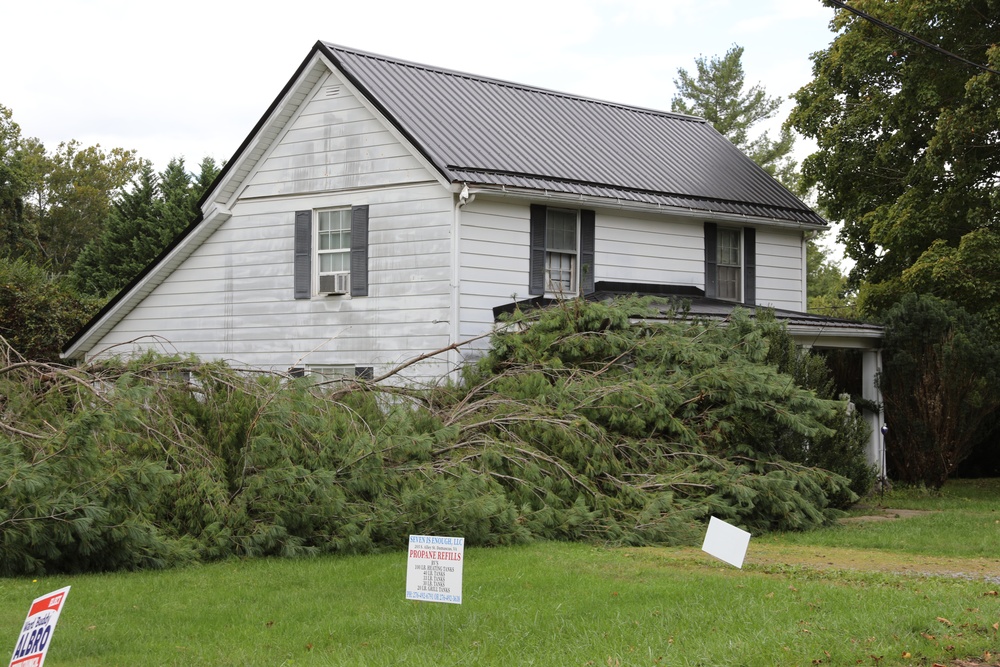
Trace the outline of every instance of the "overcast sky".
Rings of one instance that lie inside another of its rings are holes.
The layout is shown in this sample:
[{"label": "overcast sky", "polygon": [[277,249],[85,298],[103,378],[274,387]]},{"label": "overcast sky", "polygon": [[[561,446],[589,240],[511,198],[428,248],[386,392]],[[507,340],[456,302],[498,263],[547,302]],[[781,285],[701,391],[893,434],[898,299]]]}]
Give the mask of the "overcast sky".
[{"label": "overcast sky", "polygon": [[[722,55],[735,43],[745,48],[743,63],[748,84],[763,83],[770,95],[786,97],[811,80],[810,53],[827,47],[833,36],[828,27],[834,12],[816,0],[508,0],[496,2],[437,3],[390,0],[286,0],[282,2],[187,0],[159,3],[129,0],[18,0],[4,5],[4,32],[0,45],[0,104],[12,110],[24,136],[38,137],[51,150],[64,140],[134,149],[161,170],[172,157],[184,157],[192,170],[205,155],[228,161],[318,39],[416,62],[632,105],[669,111],[678,66],[693,71],[695,57]],[[799,140],[799,158],[810,148]],[[782,121],[792,105],[785,103]]]}]

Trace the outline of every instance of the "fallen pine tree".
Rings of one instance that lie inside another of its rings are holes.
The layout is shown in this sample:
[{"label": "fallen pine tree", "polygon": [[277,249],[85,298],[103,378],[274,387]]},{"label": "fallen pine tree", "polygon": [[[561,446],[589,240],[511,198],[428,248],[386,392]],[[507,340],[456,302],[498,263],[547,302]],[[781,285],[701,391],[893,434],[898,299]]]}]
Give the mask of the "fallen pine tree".
[{"label": "fallen pine tree", "polygon": [[[509,544],[538,538],[626,544],[683,544],[696,542],[711,514],[756,531],[806,529],[827,523],[871,486],[871,474],[863,461],[864,423],[847,415],[844,405],[807,389],[768,360],[775,357],[802,363],[780,326],[764,317],[753,320],[739,311],[724,325],[684,320],[650,325],[633,323],[645,306],[636,299],[609,304],[569,301],[545,310],[516,314],[491,340],[490,351],[454,384],[426,390],[394,385],[388,377],[335,384],[228,368],[223,363],[151,356],[72,369],[20,360],[10,350],[0,377],[0,568],[4,574],[146,568],[228,557],[370,551],[401,546],[410,533],[463,535],[471,545]],[[816,461],[837,461],[838,472],[816,467]]]}]

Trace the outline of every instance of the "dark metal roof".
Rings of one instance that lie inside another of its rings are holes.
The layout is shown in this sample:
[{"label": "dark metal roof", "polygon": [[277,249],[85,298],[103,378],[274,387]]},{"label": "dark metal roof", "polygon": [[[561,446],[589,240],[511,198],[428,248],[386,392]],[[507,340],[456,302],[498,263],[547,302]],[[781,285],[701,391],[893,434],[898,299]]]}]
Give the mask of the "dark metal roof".
[{"label": "dark metal roof", "polygon": [[729,142],[704,119],[611,103],[388,58],[321,42],[322,50],[449,181],[602,197],[649,204],[767,218],[824,226],[824,220]]}]

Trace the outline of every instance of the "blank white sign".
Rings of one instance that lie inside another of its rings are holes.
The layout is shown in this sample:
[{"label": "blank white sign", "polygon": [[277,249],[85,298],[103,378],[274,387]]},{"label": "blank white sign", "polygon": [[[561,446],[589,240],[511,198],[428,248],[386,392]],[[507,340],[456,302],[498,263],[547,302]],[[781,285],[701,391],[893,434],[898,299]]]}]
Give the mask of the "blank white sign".
[{"label": "blank white sign", "polygon": [[751,536],[749,532],[743,530],[713,516],[710,520],[702,550],[715,557],[738,568],[742,566]]}]

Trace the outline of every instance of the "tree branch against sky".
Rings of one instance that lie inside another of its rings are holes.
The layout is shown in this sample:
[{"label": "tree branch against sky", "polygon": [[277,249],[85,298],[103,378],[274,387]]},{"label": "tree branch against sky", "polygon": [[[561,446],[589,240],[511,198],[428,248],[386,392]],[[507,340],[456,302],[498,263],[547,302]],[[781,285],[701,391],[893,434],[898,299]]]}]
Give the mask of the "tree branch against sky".
[{"label": "tree branch against sky", "polygon": [[[795,94],[797,104],[789,120],[795,130],[817,141],[818,150],[803,162],[805,184],[818,186],[818,203],[832,218],[844,221],[840,237],[855,265],[852,282],[862,285],[860,304],[870,312],[885,311],[905,293],[917,290],[955,299],[976,313],[983,309],[973,298],[986,292],[1000,294],[1000,284],[986,285],[982,282],[998,275],[995,255],[975,250],[996,247],[1000,212],[1000,115],[1000,75],[960,62],[846,11],[839,12],[832,26],[837,34],[830,46],[814,55],[814,80]],[[873,0],[851,3],[880,20],[972,62],[1000,67],[1000,0]],[[989,314],[994,323],[1000,322],[999,311]]]},{"label": "tree branch against sky", "polygon": [[789,129],[783,127],[777,139],[772,139],[768,132],[759,129],[761,123],[775,117],[782,103],[782,98],[769,96],[763,85],[757,84],[745,89],[745,74],[741,60],[744,52],[744,47],[733,45],[724,56],[700,57],[695,59],[696,71],[693,75],[683,68],[679,68],[674,83],[677,90],[671,104],[672,111],[703,117],[716,129],[769,173],[791,189],[796,190],[796,164],[790,157],[795,138]]}]

